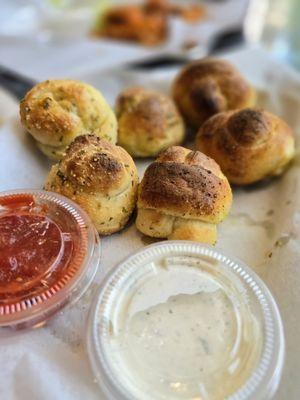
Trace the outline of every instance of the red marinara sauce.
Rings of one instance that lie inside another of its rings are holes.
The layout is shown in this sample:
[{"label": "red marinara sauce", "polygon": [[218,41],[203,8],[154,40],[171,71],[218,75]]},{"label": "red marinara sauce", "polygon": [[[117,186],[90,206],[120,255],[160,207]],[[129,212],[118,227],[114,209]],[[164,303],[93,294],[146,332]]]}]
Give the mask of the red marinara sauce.
[{"label": "red marinara sauce", "polygon": [[[31,315],[48,304],[52,311],[65,303],[70,294],[67,290],[72,289],[85,272],[91,248],[96,247],[98,240],[93,227],[85,213],[73,203],[61,196],[47,192],[39,191],[30,193],[13,193],[0,196],[0,322],[6,323],[12,315],[22,318],[29,310]],[[59,304],[55,308],[55,297]]]}]

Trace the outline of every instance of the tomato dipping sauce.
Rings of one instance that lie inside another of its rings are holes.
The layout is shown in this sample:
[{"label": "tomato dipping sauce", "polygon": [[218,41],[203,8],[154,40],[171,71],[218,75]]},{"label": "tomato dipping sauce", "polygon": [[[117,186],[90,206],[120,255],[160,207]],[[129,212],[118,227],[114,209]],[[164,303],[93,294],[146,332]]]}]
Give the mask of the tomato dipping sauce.
[{"label": "tomato dipping sauce", "polygon": [[42,191],[32,191],[30,192],[12,192],[0,194],[0,327],[15,325],[28,326],[43,322],[51,315],[74,297],[79,297],[86,289],[97,269],[100,257],[99,248],[99,239],[94,228],[87,215],[75,204],[62,196],[53,193]]}]

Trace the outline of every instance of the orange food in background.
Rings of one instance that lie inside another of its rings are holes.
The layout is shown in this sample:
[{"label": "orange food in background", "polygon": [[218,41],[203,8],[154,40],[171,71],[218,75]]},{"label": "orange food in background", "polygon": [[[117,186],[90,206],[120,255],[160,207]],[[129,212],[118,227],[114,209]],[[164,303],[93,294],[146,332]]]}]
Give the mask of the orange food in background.
[{"label": "orange food in background", "polygon": [[202,19],[205,15],[205,11],[204,8],[198,5],[193,5],[186,7],[182,7],[179,15],[185,20],[188,22],[197,22]]},{"label": "orange food in background", "polygon": [[168,20],[171,15],[175,15],[182,18],[188,22],[196,22],[203,18],[205,14],[204,8],[198,5],[173,5],[167,0],[147,0],[145,3],[138,5],[129,4],[110,7],[101,17],[99,22],[99,26],[94,33],[100,36],[120,40],[132,41],[151,46],[160,44],[166,40],[168,36]]},{"label": "orange food in background", "polygon": [[165,14],[154,12],[146,12],[142,6],[127,5],[125,6],[118,6],[108,9],[104,16],[103,15],[102,26],[99,32],[101,36],[117,39],[134,41],[149,45],[154,45],[159,43],[165,39],[167,35],[167,20]]}]

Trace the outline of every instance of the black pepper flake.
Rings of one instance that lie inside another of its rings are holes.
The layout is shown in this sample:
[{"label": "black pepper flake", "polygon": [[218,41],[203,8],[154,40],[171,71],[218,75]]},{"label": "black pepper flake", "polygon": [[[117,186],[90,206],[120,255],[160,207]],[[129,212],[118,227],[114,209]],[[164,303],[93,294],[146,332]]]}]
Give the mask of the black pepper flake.
[{"label": "black pepper flake", "polygon": [[43,103],[43,107],[45,110],[49,109],[50,106],[51,98],[47,97],[44,101]]},{"label": "black pepper flake", "polygon": [[58,170],[56,174],[61,180],[63,184],[66,180],[67,180],[64,174],[59,170]]}]

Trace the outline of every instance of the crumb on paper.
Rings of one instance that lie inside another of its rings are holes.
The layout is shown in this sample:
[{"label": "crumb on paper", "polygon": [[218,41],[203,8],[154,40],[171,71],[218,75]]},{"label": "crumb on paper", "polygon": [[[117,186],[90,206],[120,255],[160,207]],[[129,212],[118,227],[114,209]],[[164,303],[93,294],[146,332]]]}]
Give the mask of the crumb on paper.
[{"label": "crumb on paper", "polygon": [[187,40],[183,42],[182,46],[182,50],[186,51],[189,50],[190,50],[198,46],[198,42],[195,40]]},{"label": "crumb on paper", "polygon": [[285,245],[290,241],[291,236],[290,234],[287,234],[283,235],[277,239],[275,243],[275,247],[281,247]]}]

